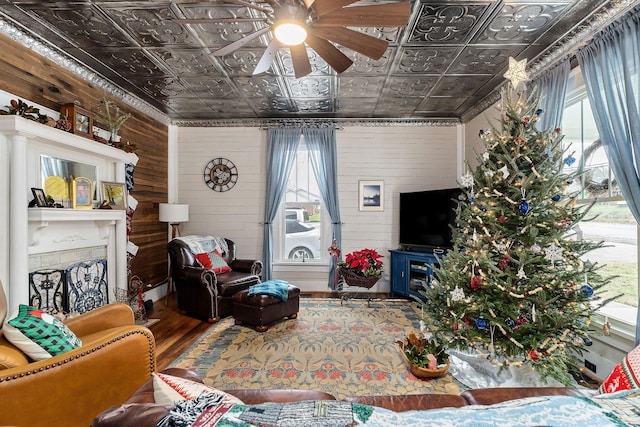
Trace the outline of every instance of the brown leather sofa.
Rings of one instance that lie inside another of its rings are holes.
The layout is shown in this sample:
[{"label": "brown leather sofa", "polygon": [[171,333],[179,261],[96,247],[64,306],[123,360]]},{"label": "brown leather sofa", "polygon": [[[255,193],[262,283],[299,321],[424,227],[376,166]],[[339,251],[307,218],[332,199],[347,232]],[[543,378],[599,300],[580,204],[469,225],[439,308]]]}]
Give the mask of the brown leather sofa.
[{"label": "brown leather sofa", "polygon": [[188,245],[179,239],[174,239],[168,244],[173,282],[175,285],[179,310],[184,313],[204,318],[210,323],[216,323],[221,317],[231,314],[233,306],[231,298],[235,293],[247,289],[252,285],[260,283],[263,265],[261,260],[236,259],[236,244],[229,239],[225,239],[228,249],[222,256],[231,269],[229,272],[217,273],[209,269],[204,268],[196,258]]},{"label": "brown leather sofa", "polygon": [[[0,330],[0,426],[42,427],[56,425],[70,427],[87,427],[97,414],[112,406],[126,401],[155,371],[155,339],[147,328],[135,325],[133,312],[128,305],[118,303],[104,306],[70,319],[64,323],[82,340],[82,347],[42,361],[33,362],[23,352],[6,340]],[[0,326],[4,320],[6,309],[6,299],[0,282]]]},{"label": "brown leather sofa", "polygon": [[[516,388],[492,388],[468,390],[459,395],[445,394],[426,394],[395,396],[357,396],[343,399],[347,401],[380,407],[399,412],[411,410],[424,410],[451,407],[455,408],[473,404],[487,405],[524,397],[558,395],[568,395],[588,397],[593,394],[593,390],[560,387]],[[123,404],[112,407],[95,418],[92,427],[154,427],[168,412],[171,405],[160,405],[154,403],[152,379],[141,387]],[[308,400],[335,400],[335,397],[327,393],[307,390],[225,390],[249,405],[271,402],[290,402]],[[177,368],[171,368],[164,371],[165,373],[195,381],[202,382],[193,371]]]}]

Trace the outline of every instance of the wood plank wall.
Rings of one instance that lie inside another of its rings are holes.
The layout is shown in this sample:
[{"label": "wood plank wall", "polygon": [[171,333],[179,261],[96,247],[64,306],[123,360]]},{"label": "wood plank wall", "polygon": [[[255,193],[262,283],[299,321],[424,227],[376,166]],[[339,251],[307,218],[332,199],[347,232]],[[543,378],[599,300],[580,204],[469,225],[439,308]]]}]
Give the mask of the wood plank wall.
[{"label": "wood plank wall", "polygon": [[[119,133],[123,138],[137,145],[135,152],[139,158],[134,174],[134,187],[130,194],[140,202],[133,216],[131,241],[140,247],[138,253],[131,263],[132,275],[136,275],[147,285],[157,285],[166,279],[167,271],[167,225],[158,221],[158,202],[167,202],[167,146],[168,130],[166,125],[139,112],[119,100],[107,95],[104,91],[20,44],[0,34],[0,89],[13,94],[20,99],[59,111],[61,105],[77,101],[83,107],[95,113],[100,101],[105,98],[116,102],[123,111],[131,113],[132,117],[125,122]],[[95,123],[99,127],[106,128],[99,123]]]}]

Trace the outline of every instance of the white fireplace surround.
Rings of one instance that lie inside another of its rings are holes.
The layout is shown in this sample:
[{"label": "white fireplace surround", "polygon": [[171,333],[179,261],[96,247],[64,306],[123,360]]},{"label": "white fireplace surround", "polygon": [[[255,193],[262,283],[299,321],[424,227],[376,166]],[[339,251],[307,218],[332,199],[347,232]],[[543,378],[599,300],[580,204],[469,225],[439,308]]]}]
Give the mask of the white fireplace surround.
[{"label": "white fireplace surround", "polygon": [[20,304],[27,304],[29,297],[29,256],[100,246],[105,246],[107,255],[107,278],[110,291],[109,300],[114,301],[113,287],[127,289],[127,253],[126,212],[122,210],[86,210],[63,208],[28,208],[32,187],[41,188],[40,156],[44,155],[66,159],[96,166],[97,181],[125,182],[125,163],[137,164],[138,156],[98,142],[16,116],[1,116],[0,121],[0,200],[4,202],[0,206],[0,277],[7,295],[10,309]]}]

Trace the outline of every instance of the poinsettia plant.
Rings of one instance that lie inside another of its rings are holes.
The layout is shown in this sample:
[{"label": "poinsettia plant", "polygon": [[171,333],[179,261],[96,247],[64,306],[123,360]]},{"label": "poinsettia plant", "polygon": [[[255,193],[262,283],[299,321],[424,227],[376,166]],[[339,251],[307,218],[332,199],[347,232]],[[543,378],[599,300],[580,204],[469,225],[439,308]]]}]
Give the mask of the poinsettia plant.
[{"label": "poinsettia plant", "polygon": [[361,250],[352,252],[346,255],[344,261],[339,262],[339,267],[352,272],[360,276],[367,277],[378,277],[381,275],[383,267],[382,256],[375,250],[365,248]]}]

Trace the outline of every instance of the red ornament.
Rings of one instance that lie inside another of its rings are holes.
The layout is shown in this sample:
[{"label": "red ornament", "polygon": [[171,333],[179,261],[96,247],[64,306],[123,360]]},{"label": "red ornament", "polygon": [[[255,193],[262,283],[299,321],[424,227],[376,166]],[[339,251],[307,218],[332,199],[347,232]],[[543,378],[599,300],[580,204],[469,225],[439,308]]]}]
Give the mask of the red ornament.
[{"label": "red ornament", "polygon": [[453,329],[454,331],[458,331],[459,327],[459,324],[458,323],[454,323],[453,325]]},{"label": "red ornament", "polygon": [[503,213],[501,216],[500,214],[499,221],[501,223],[505,223],[507,219],[505,215]]},{"label": "red ornament", "polygon": [[531,119],[530,116],[526,115],[522,118],[522,124],[525,126],[527,126]]},{"label": "red ornament", "polygon": [[533,361],[538,361],[540,358],[539,354],[533,349],[528,352],[529,358]]},{"label": "red ornament", "polygon": [[483,280],[481,276],[473,276],[471,279],[470,284],[471,288],[475,291],[479,290],[481,286]]},{"label": "red ornament", "polygon": [[505,271],[506,268],[508,267],[510,260],[508,255],[507,255],[499,261],[499,266],[500,270]]}]

